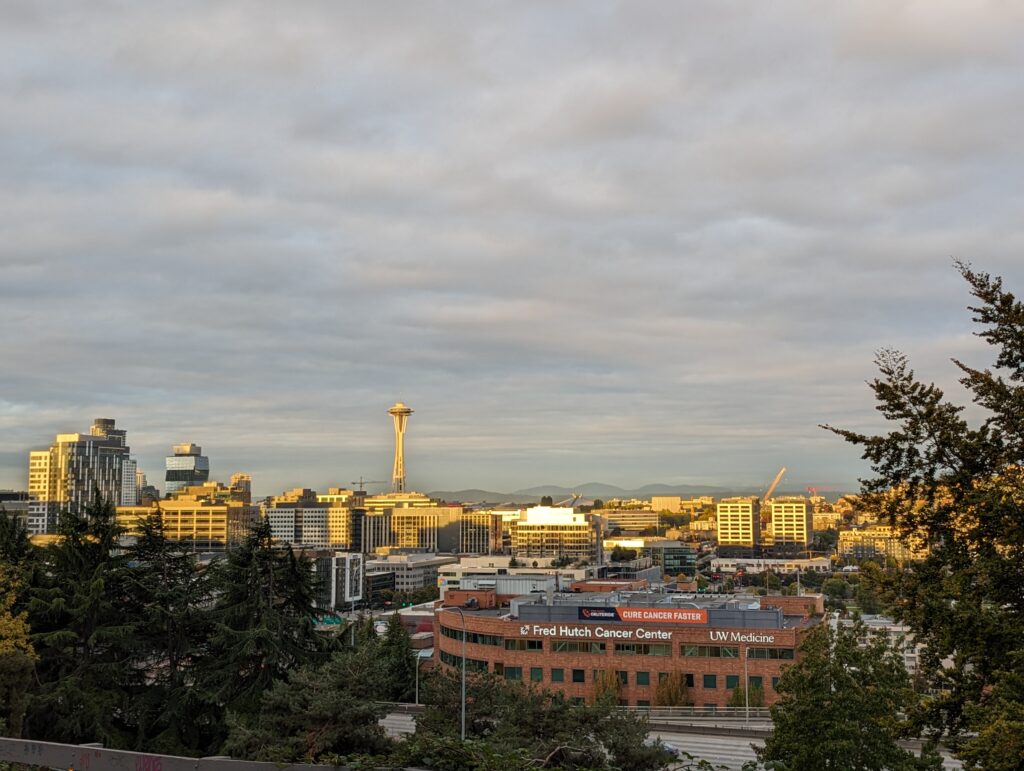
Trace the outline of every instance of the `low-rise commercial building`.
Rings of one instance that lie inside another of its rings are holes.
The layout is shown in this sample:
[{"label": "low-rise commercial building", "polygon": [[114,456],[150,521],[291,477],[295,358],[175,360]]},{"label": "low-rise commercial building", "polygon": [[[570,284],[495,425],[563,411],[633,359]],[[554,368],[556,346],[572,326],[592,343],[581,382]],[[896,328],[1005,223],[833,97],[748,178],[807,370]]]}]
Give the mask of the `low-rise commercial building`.
[{"label": "low-rise commercial building", "polygon": [[435,616],[435,645],[439,665],[456,669],[462,666],[465,646],[465,667],[563,692],[574,700],[589,701],[610,673],[618,683],[619,703],[639,707],[658,706],[657,685],[674,672],[684,673],[692,703],[709,711],[725,706],[736,688],[762,688],[767,705],[776,701],[776,685],[784,667],[798,659],[798,649],[807,633],[824,619],[821,595],[797,597],[731,598],[637,592],[614,592],[523,597],[512,601],[510,607],[482,610],[440,608]]},{"label": "low-rise commercial building", "polygon": [[116,510],[117,523],[125,529],[127,537],[137,537],[141,520],[157,515],[161,520],[164,534],[168,539],[185,543],[193,552],[222,551],[242,541],[257,522],[259,513],[251,503],[248,490],[225,486],[216,482],[209,482],[202,485],[183,488],[171,498],[153,502],[150,506],[119,506]]},{"label": "low-rise commercial building", "polygon": [[779,574],[794,574],[798,572],[831,572],[833,567],[830,559],[826,557],[808,558],[727,558],[717,557],[711,560],[711,568],[713,572],[731,574],[741,570],[750,573],[761,573],[767,571]]},{"label": "low-rise commercial building", "polygon": [[366,574],[391,572],[395,575],[395,590],[402,592],[409,592],[427,586],[438,586],[438,572],[441,567],[458,561],[456,556],[424,553],[420,554],[392,554],[379,558],[366,560]]}]

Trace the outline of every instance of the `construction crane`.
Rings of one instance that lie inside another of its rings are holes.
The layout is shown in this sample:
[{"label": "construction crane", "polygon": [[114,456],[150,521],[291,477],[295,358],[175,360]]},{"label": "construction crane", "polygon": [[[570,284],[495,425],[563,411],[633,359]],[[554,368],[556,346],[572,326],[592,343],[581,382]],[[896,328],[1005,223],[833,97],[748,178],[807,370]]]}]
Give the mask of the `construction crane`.
[{"label": "construction crane", "polygon": [[359,491],[364,491],[365,485],[370,484],[387,484],[386,480],[365,480],[361,475],[358,481],[349,482],[350,484],[358,488]]},{"label": "construction crane", "polygon": [[787,470],[787,467],[782,467],[776,476],[761,501],[767,501],[775,490]]},{"label": "construction crane", "polygon": [[558,502],[553,504],[553,506],[558,507],[564,506],[567,502],[570,506],[574,507],[577,501],[581,498],[581,494],[573,493],[571,497]]}]

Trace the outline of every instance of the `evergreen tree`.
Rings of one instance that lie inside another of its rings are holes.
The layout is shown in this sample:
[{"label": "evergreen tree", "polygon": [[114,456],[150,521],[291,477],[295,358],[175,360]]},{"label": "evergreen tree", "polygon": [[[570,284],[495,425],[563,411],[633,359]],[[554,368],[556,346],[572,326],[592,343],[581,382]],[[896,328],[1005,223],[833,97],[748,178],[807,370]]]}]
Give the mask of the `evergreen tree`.
[{"label": "evergreen tree", "polygon": [[747,695],[749,690],[750,707],[755,708],[761,708],[765,706],[764,695],[764,689],[760,686],[749,686],[747,689],[742,686],[734,688],[727,702],[727,707],[740,708],[747,707]]},{"label": "evergreen tree", "polygon": [[216,749],[212,743],[218,734],[218,719],[208,703],[201,698],[203,692],[196,678],[208,654],[207,640],[211,629],[208,607],[212,597],[210,574],[199,569],[194,556],[179,543],[166,538],[159,514],[141,521],[138,540],[126,550],[132,565],[129,576],[131,612],[138,622],[133,637],[136,668],[149,673],[145,682],[132,696],[132,718],[136,728],[135,749],[172,754],[208,754]]},{"label": "evergreen tree", "polygon": [[867,631],[860,623],[833,631],[826,625],[820,625],[807,636],[801,648],[802,659],[784,670],[777,687],[780,699],[771,709],[774,731],[758,754],[761,761],[781,761],[788,771],[903,771],[940,767],[938,755],[928,751],[919,759],[897,743],[908,729],[899,716],[913,706],[915,699],[903,661],[883,638],[863,646],[859,641]]},{"label": "evergreen tree", "polygon": [[379,644],[379,656],[388,675],[385,690],[380,696],[396,702],[407,702],[411,700],[415,684],[417,661],[413,654],[409,633],[405,628],[397,611],[389,617],[386,630]]},{"label": "evergreen tree", "polygon": [[292,669],[326,662],[332,643],[326,636],[316,631],[314,617],[315,581],[309,559],[273,543],[269,523],[263,520],[240,546],[229,551],[226,558],[212,568],[216,599],[212,612],[213,631],[210,641],[210,655],[203,673],[204,682],[211,688],[210,696],[214,701],[241,716],[253,715],[259,710],[261,697],[278,681],[283,681]]},{"label": "evergreen tree", "polygon": [[128,591],[126,558],[115,551],[119,533],[112,504],[101,499],[97,490],[93,501],[81,514],[70,512],[62,515],[58,540],[45,549],[36,585],[30,589],[29,620],[32,630],[32,641],[40,660],[37,665],[38,685],[29,701],[25,732],[33,738],[70,743],[100,742],[109,747],[131,746],[130,730],[125,723],[129,690],[144,682],[145,673],[132,667],[132,637],[136,626],[126,612]]},{"label": "evergreen tree", "polygon": [[905,356],[889,349],[878,354],[879,377],[871,383],[879,410],[892,425],[890,433],[873,436],[840,429],[831,429],[862,449],[876,476],[863,482],[862,505],[895,523],[907,544],[930,549],[926,558],[884,578],[882,601],[911,627],[915,639],[926,647],[921,663],[934,696],[920,716],[921,723],[963,739],[964,758],[975,767],[989,769],[1019,767],[1019,745],[987,740],[992,725],[1024,733],[1024,570],[1020,558],[1024,551],[1024,362],[1024,305],[1003,288],[1002,281],[958,264],[978,304],[970,308],[982,329],[977,334],[994,348],[993,367],[978,369],[954,360],[961,373],[960,383],[982,412],[981,423],[972,427],[962,415],[963,407],[948,400],[940,388],[918,381]]},{"label": "evergreen tree", "polygon": [[320,666],[306,666],[293,671],[286,682],[277,682],[263,696],[258,716],[248,722],[233,720],[229,737],[223,750],[237,758],[282,762],[339,762],[343,756],[355,754],[379,754],[388,751],[390,742],[379,722],[387,710],[376,700],[383,684],[381,660],[365,650],[348,650],[334,654],[330,661]]}]

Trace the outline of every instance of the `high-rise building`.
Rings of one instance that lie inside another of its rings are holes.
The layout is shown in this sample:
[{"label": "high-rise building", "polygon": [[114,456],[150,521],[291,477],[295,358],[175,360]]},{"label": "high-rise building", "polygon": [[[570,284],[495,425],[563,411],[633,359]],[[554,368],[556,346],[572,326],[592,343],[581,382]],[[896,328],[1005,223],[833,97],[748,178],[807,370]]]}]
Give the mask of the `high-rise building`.
[{"label": "high-rise building", "polygon": [[755,497],[745,497],[741,498],[729,498],[719,501],[716,506],[716,525],[719,554],[735,553],[738,557],[742,551],[744,556],[752,555],[755,550],[760,548],[761,542],[760,511],[760,500]]},{"label": "high-rise building", "polygon": [[813,508],[805,498],[793,497],[789,498],[775,498],[768,503],[771,519],[772,550],[778,556],[785,554],[796,554],[808,550],[813,536]]},{"label": "high-rise building", "polygon": [[400,493],[405,491],[404,444],[404,435],[409,416],[414,411],[401,402],[397,402],[387,412],[393,417],[395,436],[395,449],[392,484],[394,492]]},{"label": "high-rise building", "polygon": [[[31,499],[29,511],[29,530],[34,533],[56,532],[61,513],[82,510],[97,492],[102,499],[116,506],[134,496],[135,463],[130,457],[130,450],[126,443],[126,432],[115,428],[115,420],[107,418],[96,418],[88,434],[76,433],[58,434],[54,444],[47,450],[29,452],[29,491]],[[131,473],[131,484],[126,486],[123,479],[126,473]]]},{"label": "high-rise building", "polygon": [[172,446],[173,456],[166,456],[165,495],[170,496],[187,487],[202,485],[209,480],[210,471],[209,460],[206,456],[202,455],[202,448],[196,444],[185,443]]}]

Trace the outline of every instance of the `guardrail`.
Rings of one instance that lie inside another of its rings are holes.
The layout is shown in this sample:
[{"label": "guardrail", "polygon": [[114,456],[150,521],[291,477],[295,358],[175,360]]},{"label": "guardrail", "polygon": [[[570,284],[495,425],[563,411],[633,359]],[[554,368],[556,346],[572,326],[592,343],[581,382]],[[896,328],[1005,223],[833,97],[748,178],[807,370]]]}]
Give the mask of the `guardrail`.
[{"label": "guardrail", "polygon": [[757,720],[758,721],[771,720],[770,709],[765,707],[750,707],[749,711],[744,707],[726,707],[706,708],[698,706],[658,707],[646,707],[622,706],[620,710],[645,714],[652,720],[677,717],[699,719]]}]

